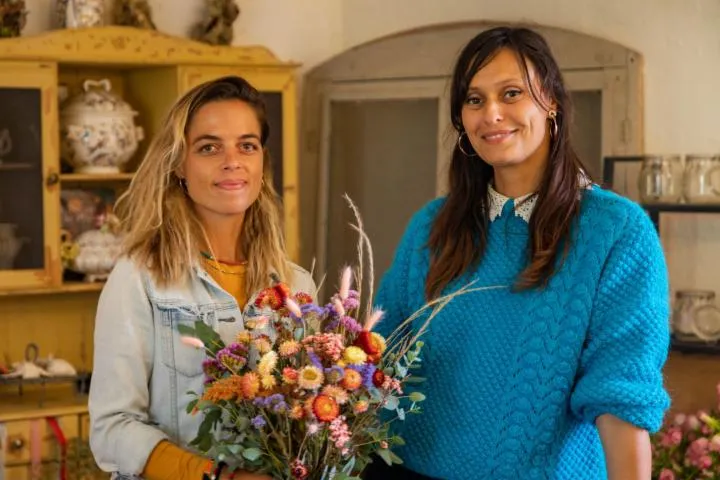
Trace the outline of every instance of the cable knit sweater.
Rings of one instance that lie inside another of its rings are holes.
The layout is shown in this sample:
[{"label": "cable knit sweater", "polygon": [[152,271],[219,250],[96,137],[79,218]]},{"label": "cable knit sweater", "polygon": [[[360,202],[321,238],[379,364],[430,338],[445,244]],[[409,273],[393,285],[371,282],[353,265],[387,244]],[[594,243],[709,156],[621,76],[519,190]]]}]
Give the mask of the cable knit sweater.
[{"label": "cable knit sweater", "polygon": [[[425,339],[421,374],[429,380],[420,387],[426,395],[422,415],[409,417],[397,427],[408,444],[397,451],[409,469],[432,477],[450,480],[487,479],[538,479],[599,480],[607,477],[603,450],[594,420],[606,412],[649,431],[657,431],[670,402],[660,373],[666,359],[669,340],[669,290],[664,257],[655,228],[639,205],[596,186],[583,192],[583,201],[568,255],[545,289],[517,292],[509,288],[527,264],[529,227],[509,198],[489,225],[486,253],[478,268],[455,280],[443,293],[451,292],[474,280],[476,287],[504,285],[508,288],[484,290],[455,297],[433,320]],[[382,280],[376,301],[387,313],[378,330],[385,335],[424,304],[424,285],[429,267],[428,236],[433,221],[444,199],[436,199],[413,216],[398,248],[393,264]]]}]

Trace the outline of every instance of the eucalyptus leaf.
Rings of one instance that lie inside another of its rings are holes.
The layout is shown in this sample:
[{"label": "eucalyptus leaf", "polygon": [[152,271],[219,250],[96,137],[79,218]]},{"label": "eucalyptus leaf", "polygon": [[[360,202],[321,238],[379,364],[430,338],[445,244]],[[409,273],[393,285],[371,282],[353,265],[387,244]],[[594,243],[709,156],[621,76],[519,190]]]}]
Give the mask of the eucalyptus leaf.
[{"label": "eucalyptus leaf", "polygon": [[397,455],[393,452],[388,450],[392,463],[397,464],[402,464],[404,463],[402,459]]},{"label": "eucalyptus leaf", "polygon": [[410,376],[404,380],[405,383],[410,384],[417,384],[425,382],[427,380],[426,377],[414,376]]},{"label": "eucalyptus leaf", "polygon": [[426,396],[423,394],[419,392],[415,391],[416,392],[411,392],[409,395],[409,399],[413,402],[421,402],[425,400]]},{"label": "eucalyptus leaf", "polygon": [[345,465],[342,469],[341,473],[350,474],[352,473],[352,470],[355,465],[356,461],[355,456],[354,456],[350,458],[350,459]]},{"label": "eucalyptus leaf", "polygon": [[392,462],[391,451],[388,449],[379,449],[375,452],[386,462],[387,465],[392,465],[393,461]]},{"label": "eucalyptus leaf", "polygon": [[399,404],[399,402],[398,398],[392,395],[390,395],[385,399],[385,403],[383,407],[388,410],[396,410]]},{"label": "eucalyptus leaf", "polygon": [[395,366],[395,371],[398,377],[404,377],[406,376],[408,371],[406,367],[402,366],[398,361]]},{"label": "eucalyptus leaf", "polygon": [[406,443],[403,438],[398,435],[395,435],[389,439],[389,443],[394,444],[392,445],[402,446],[406,444]]},{"label": "eucalyptus leaf", "polygon": [[242,456],[246,459],[250,461],[254,461],[260,458],[262,454],[259,448],[248,448],[242,451]]}]

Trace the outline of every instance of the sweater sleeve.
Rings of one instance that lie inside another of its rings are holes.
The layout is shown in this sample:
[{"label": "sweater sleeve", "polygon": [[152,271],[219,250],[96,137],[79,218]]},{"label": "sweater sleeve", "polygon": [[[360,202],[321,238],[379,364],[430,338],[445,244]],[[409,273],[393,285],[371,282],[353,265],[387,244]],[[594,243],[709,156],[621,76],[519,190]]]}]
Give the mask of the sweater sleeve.
[{"label": "sweater sleeve", "polygon": [[670,399],[663,385],[662,369],[666,360],[669,346],[669,288],[664,254],[654,227],[647,216],[638,206],[634,206],[623,231],[606,260],[599,281],[584,349],[581,354],[580,369],[571,400],[571,410],[586,421],[593,422],[601,414],[609,414],[651,432],[657,431],[670,404]]},{"label": "sweater sleeve", "polygon": [[202,479],[204,472],[208,469],[208,464],[212,465],[212,461],[200,456],[187,451],[163,439],[153,450],[146,464],[142,475],[145,480],[198,480]]}]

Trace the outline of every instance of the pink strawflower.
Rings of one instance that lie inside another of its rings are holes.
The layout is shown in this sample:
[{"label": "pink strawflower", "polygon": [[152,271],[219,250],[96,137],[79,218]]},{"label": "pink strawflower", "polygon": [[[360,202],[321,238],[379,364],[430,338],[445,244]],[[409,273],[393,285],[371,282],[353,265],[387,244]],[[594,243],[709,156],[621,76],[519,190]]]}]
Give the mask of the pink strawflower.
[{"label": "pink strawflower", "polygon": [[676,476],[675,475],[670,469],[664,468],[660,473],[658,479],[659,480],[676,480]]},{"label": "pink strawflower", "polygon": [[699,429],[701,425],[701,423],[699,419],[696,415],[689,415],[687,418],[685,425],[686,431],[693,431]]},{"label": "pink strawflower", "polygon": [[391,393],[394,392],[402,396],[403,392],[400,382],[397,379],[387,376],[384,380],[381,388]]},{"label": "pink strawflower", "polygon": [[343,343],[343,339],[342,335],[335,333],[323,333],[306,337],[302,342],[308,350],[312,351],[319,356],[329,360],[334,363],[338,361],[341,357],[345,348]]},{"label": "pink strawflower", "polygon": [[687,419],[687,415],[681,413],[676,415],[675,416],[673,420],[673,424],[677,426],[682,427],[685,423]]},{"label": "pink strawflower", "polygon": [[350,432],[347,425],[345,416],[340,416],[331,421],[329,427],[330,435],[330,439],[334,442],[336,447],[341,450],[345,448],[350,439]]},{"label": "pink strawflower", "polygon": [[663,434],[661,438],[660,443],[663,447],[669,447],[677,445],[681,443],[683,436],[682,432],[680,427],[675,426],[667,429],[667,431]]}]

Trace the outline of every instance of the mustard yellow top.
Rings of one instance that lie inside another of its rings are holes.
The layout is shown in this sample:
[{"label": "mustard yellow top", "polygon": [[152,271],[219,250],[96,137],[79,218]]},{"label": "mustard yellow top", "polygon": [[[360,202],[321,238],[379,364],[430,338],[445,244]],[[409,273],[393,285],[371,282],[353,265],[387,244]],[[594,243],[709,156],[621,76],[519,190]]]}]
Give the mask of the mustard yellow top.
[{"label": "mustard yellow top", "polygon": [[247,265],[245,262],[241,263],[232,263],[224,262],[204,257],[203,261],[207,271],[223,289],[232,295],[236,300],[240,308],[243,309],[247,303],[246,280]]}]

